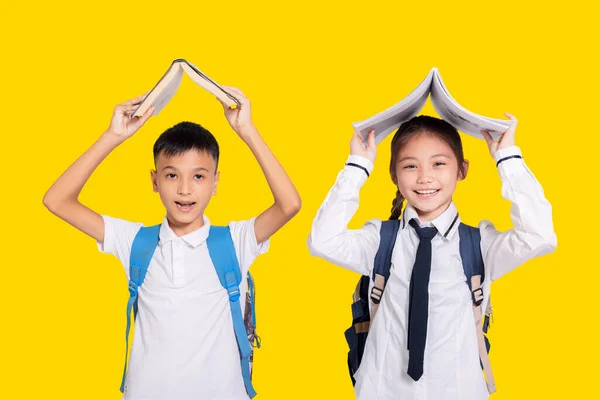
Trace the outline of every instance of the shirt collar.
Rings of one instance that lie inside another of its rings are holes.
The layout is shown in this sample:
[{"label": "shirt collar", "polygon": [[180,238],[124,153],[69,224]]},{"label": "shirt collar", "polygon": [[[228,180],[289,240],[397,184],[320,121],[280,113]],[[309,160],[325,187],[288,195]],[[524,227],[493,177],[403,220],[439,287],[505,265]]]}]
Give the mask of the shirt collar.
[{"label": "shirt collar", "polygon": [[406,207],[403,212],[400,224],[400,228],[403,229],[410,226],[409,221],[414,218],[416,219],[420,226],[435,226],[439,233],[443,238],[448,240],[451,239],[457,230],[460,223],[460,219],[455,205],[452,201],[447,209],[447,210],[435,219],[429,222],[425,223],[420,220],[416,211],[409,203]]},{"label": "shirt collar", "polygon": [[172,240],[179,238],[192,247],[196,247],[205,242],[208,236],[210,228],[210,221],[207,216],[203,216],[204,224],[202,227],[185,235],[178,237],[169,226],[167,217],[165,216],[160,228],[159,237],[161,244],[165,244]]}]

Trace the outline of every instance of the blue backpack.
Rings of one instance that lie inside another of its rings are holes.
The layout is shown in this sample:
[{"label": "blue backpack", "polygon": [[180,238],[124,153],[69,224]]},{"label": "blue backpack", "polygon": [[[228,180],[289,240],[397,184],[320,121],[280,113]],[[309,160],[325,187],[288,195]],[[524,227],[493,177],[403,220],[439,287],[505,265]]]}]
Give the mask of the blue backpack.
[{"label": "blue backpack", "polygon": [[[372,276],[362,276],[358,283],[353,297],[352,312],[352,326],[345,331],[346,340],[349,346],[348,359],[348,367],[353,386],[355,382],[354,375],[360,366],[371,322],[376,314],[377,308],[383,296],[384,289],[390,274],[392,254],[400,224],[399,220],[382,221],[380,232],[380,244],[375,258]],[[481,239],[479,229],[461,223],[459,227],[460,251],[464,271],[472,296],[474,307],[480,310],[483,299],[483,291],[480,286],[472,290],[472,277],[479,275],[483,284],[484,272],[484,266],[480,246]],[[480,354],[482,369],[490,364],[486,357],[491,345],[486,336],[483,336],[485,356],[480,346]],[[496,390],[490,368],[485,369],[490,394]],[[482,329],[484,334],[488,332],[490,315],[487,311]],[[369,306],[369,287],[372,280],[373,284],[370,296],[372,307]]]},{"label": "blue backpack", "polygon": [[[229,227],[225,226],[211,226],[207,240],[207,247],[221,284],[228,292],[234,329],[240,353],[243,380],[248,395],[252,399],[256,394],[251,382],[251,367],[253,352],[253,347],[260,347],[260,340],[255,331],[256,323],[254,305],[254,282],[249,272],[247,278],[248,286],[245,317],[241,313],[239,286],[242,280],[241,273]],[[120,390],[124,393],[127,368],[128,342],[131,323],[131,311],[133,310],[135,320],[138,308],[138,290],[143,282],[151,260],[159,241],[160,224],[149,227],[142,227],[136,235],[132,245],[130,260],[129,300],[127,306],[126,353],[124,370]]]}]

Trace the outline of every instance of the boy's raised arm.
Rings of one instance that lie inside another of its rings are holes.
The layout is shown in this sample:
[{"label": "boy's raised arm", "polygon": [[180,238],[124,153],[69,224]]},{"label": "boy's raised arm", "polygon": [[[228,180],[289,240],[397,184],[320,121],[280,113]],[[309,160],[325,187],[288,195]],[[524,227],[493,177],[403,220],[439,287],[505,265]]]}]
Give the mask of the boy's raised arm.
[{"label": "boy's raised arm", "polygon": [[54,214],[68,223],[100,242],[104,242],[104,223],[102,217],[97,213],[79,202],[78,198],[81,191],[91,175],[98,166],[107,156],[111,151],[130,137],[143,125],[152,114],[154,107],[152,107],[142,116],[131,119],[130,115],[147,95],[143,95],[116,106],[113,115],[110,126],[95,143],[66,170],[49,189],[43,199],[44,205]]},{"label": "boy's raised arm", "polygon": [[251,119],[250,102],[240,90],[232,87],[224,87],[241,102],[241,106],[235,109],[231,109],[223,103],[226,118],[233,129],[248,146],[256,158],[265,176],[274,198],[274,203],[256,218],[254,225],[255,235],[258,243],[264,242],[297,214],[301,207],[301,199],[294,185],[281,165],[263,140]]}]

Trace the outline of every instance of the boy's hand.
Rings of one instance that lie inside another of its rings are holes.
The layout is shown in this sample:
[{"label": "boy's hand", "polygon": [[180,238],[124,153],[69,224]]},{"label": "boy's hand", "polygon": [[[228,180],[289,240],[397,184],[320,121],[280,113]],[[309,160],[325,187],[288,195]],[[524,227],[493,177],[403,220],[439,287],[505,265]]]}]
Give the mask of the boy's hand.
[{"label": "boy's hand", "polygon": [[376,156],[375,131],[371,130],[368,135],[367,144],[365,144],[359,134],[355,132],[352,138],[350,145],[351,155],[358,155],[368,159],[374,164]]},{"label": "boy's hand", "polygon": [[234,109],[230,109],[227,105],[220,101],[224,108],[224,113],[230,125],[233,129],[240,137],[244,138],[245,134],[249,132],[254,126],[251,117],[250,101],[246,97],[239,89],[227,86],[223,86],[223,88],[238,100],[241,104],[240,106]]},{"label": "boy's hand", "polygon": [[504,114],[513,122],[510,128],[500,136],[497,140],[493,140],[493,138],[489,132],[485,130],[481,131],[488,145],[490,153],[493,156],[496,151],[500,149],[507,148],[515,145],[515,133],[518,121],[514,116],[508,113]]},{"label": "boy's hand", "polygon": [[133,135],[150,117],[156,107],[152,106],[141,116],[130,118],[130,116],[149,93],[147,93],[131,100],[120,104],[115,107],[111,122],[107,132],[112,134],[124,141]]}]

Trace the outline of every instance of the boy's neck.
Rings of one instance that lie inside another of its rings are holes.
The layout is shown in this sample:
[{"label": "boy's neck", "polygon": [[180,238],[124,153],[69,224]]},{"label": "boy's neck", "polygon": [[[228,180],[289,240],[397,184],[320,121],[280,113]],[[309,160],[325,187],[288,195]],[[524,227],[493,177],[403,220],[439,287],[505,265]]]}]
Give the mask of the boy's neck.
[{"label": "boy's neck", "polygon": [[186,235],[199,229],[203,227],[205,223],[204,222],[204,215],[202,214],[199,218],[189,223],[182,223],[178,222],[173,219],[167,214],[167,219],[169,226],[174,233],[179,237]]}]

